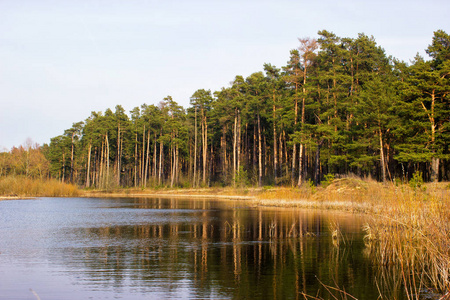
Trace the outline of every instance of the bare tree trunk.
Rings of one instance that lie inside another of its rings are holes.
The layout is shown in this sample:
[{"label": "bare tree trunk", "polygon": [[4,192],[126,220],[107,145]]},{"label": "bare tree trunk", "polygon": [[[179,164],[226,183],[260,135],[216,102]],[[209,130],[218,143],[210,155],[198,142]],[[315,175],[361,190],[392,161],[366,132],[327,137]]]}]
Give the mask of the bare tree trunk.
[{"label": "bare tree trunk", "polygon": [[177,143],[176,148],[176,157],[175,172],[176,170],[175,175],[175,182],[178,186],[179,180],[179,147]]},{"label": "bare tree trunk", "polygon": [[106,185],[109,186],[109,181],[110,165],[110,161],[109,157],[110,155],[109,142],[108,135],[106,132],[106,138],[105,136],[106,142]]},{"label": "bare tree trunk", "polygon": [[432,169],[431,176],[431,181],[436,182],[438,181],[439,170],[439,166],[440,162],[439,158],[435,157],[432,157],[431,162]]},{"label": "bare tree trunk", "polygon": [[[171,171],[170,169],[171,177],[171,185],[170,183],[171,188],[173,187],[175,175],[175,162],[176,158],[175,151],[175,146],[172,145],[171,148],[171,152],[170,150],[171,156],[170,160],[171,162]],[[173,141],[173,136],[172,139]]]},{"label": "bare tree trunk", "polygon": [[223,128],[221,140],[222,156],[222,178],[225,180],[227,177],[227,149],[226,136],[227,126],[224,126]]},{"label": "bare tree trunk", "polygon": [[163,144],[164,143],[160,142],[160,147],[159,164],[159,169],[158,184],[161,185],[162,179],[163,166],[162,165],[163,148]]},{"label": "bare tree trunk", "polygon": [[149,165],[149,156],[150,134],[150,130],[148,130],[147,135],[147,147],[146,160],[145,167],[144,182],[144,186],[147,186],[148,171]]},{"label": "bare tree trunk", "polygon": [[237,164],[237,160],[236,162],[237,156],[237,109],[235,109],[234,127],[233,142],[233,186],[235,185],[236,175],[237,167],[236,169]]},{"label": "bare tree trunk", "polygon": [[134,185],[136,188],[138,184],[137,180],[137,167],[138,153],[137,136],[137,132],[136,130],[135,139],[135,151],[134,168]]},{"label": "bare tree trunk", "polygon": [[[292,186],[294,183],[295,176],[296,158],[296,154],[297,156],[296,149],[296,144],[294,141],[293,145],[292,158],[292,163],[291,180]],[[295,94],[295,105],[294,110],[295,108],[294,114],[295,112],[294,121],[294,131],[298,130],[297,129],[298,109],[298,103],[297,94],[298,86],[296,83]]]},{"label": "bare tree trunk", "polygon": [[202,142],[203,150],[202,148],[203,160],[203,185],[206,185],[206,180],[207,160],[207,121],[205,113],[203,109],[202,110]]},{"label": "bare tree trunk", "polygon": [[325,140],[321,140],[317,145],[315,163],[315,173],[314,171],[315,177],[315,183],[317,186],[320,182],[320,149],[324,141]]},{"label": "bare tree trunk", "polygon": [[145,167],[145,149],[146,145],[145,134],[146,130],[144,124],[143,131],[142,139],[143,143],[142,150],[142,154],[140,162],[140,168],[141,184],[145,185],[145,173],[144,175]]},{"label": "bare tree trunk", "polygon": [[262,185],[262,149],[261,136],[261,132],[260,117],[259,112],[257,116],[258,126],[258,165],[259,171],[258,182],[258,186],[261,187]]},{"label": "bare tree trunk", "polygon": [[91,158],[91,150],[92,146],[90,142],[89,144],[88,157],[87,170],[86,183],[86,187],[89,188],[90,186],[90,168],[91,162],[90,164]]},{"label": "bare tree trunk", "polygon": [[65,182],[65,153],[63,153],[63,157],[62,172],[62,182]]},{"label": "bare tree trunk", "polygon": [[382,182],[385,182],[386,180],[386,171],[384,153],[382,135],[381,127],[380,126],[379,133],[380,151],[380,157],[382,178]]},{"label": "bare tree trunk", "polygon": [[[71,141],[71,159],[70,176],[70,182],[73,183],[73,179],[74,161],[74,139],[75,131],[72,132]],[[28,174],[28,168],[27,170],[27,176]]]},{"label": "bare tree trunk", "polygon": [[99,177],[98,181],[100,188],[103,188],[104,186],[104,156],[105,158],[104,151],[104,141],[102,140],[101,156],[100,159]]},{"label": "bare tree trunk", "polygon": [[431,140],[432,146],[433,156],[431,160],[431,181],[436,182],[438,181],[439,177],[439,158],[436,157],[436,149],[435,138],[436,134],[435,113],[435,103],[436,99],[435,90],[433,90],[431,94],[431,112],[429,115],[429,117],[431,125],[431,135],[432,133]]},{"label": "bare tree trunk", "polygon": [[275,92],[273,95],[273,141],[273,147],[274,151],[273,155],[274,159],[273,164],[274,162],[274,168],[273,173],[275,185],[277,184],[277,176],[278,164],[277,141],[276,122],[276,110],[275,99],[276,101]]},{"label": "bare tree trunk", "polygon": [[279,170],[282,171],[277,174],[282,176],[283,168],[283,145],[282,138],[282,134],[280,131],[279,138]]},{"label": "bare tree trunk", "polygon": [[197,185],[197,159],[198,155],[197,154],[197,146],[198,148],[197,141],[197,130],[198,132],[197,125],[197,107],[195,107],[195,124],[194,129],[195,127],[194,138],[194,167],[193,182],[193,186],[196,187]]},{"label": "bare tree trunk", "polygon": [[239,173],[241,161],[241,145],[242,141],[241,132],[241,123],[240,110],[238,110],[238,115],[237,134],[237,170]]},{"label": "bare tree trunk", "polygon": [[153,162],[153,173],[152,171],[153,183],[157,182],[156,181],[157,167],[157,143],[156,132],[154,135],[154,145]]},{"label": "bare tree trunk", "polygon": [[252,163],[253,175],[256,176],[257,172],[257,158],[256,151],[257,135],[256,130],[257,132],[257,120],[253,125],[253,135],[252,158]]},{"label": "bare tree trunk", "polygon": [[285,131],[283,131],[283,135],[284,151],[285,170],[286,181],[287,180],[289,180],[289,162],[288,149],[287,144],[286,135]]},{"label": "bare tree trunk", "polygon": [[299,187],[301,186],[303,179],[303,160],[304,144],[300,144],[299,155],[299,175],[297,185]]},{"label": "bare tree trunk", "polygon": [[117,181],[117,185],[120,186],[121,165],[121,139],[120,122],[118,125],[118,129],[117,148],[117,176],[116,174]]}]

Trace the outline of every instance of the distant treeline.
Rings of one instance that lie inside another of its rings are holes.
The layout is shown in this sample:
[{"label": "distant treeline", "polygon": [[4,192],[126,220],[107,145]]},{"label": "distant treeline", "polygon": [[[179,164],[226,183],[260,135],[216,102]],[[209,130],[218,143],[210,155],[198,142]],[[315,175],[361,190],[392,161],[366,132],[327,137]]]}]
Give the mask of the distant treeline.
[{"label": "distant treeline", "polygon": [[[163,99],[158,106],[144,104],[127,114],[120,105],[102,112],[93,112],[85,121],[74,123],[72,127],[40,149],[49,162],[48,171],[51,177],[88,187],[107,188],[113,186],[201,186],[247,184],[260,185],[300,185],[306,181],[317,183],[327,174],[341,175],[354,174],[363,177],[370,176],[380,181],[391,180],[406,180],[419,171],[427,181],[450,180],[450,36],[442,30],[436,31],[426,52],[431,58],[426,60],[418,55],[408,64],[388,56],[372,37],[360,33],[357,38],[341,38],[325,30],[318,33],[318,39],[299,39],[299,48],[290,51],[289,61],[281,69],[269,64],[264,64],[264,72],[256,72],[247,77],[236,76],[231,85],[213,93],[199,88],[190,99],[191,106],[185,110],[169,96]],[[2,175],[18,171],[14,166],[2,168]]]}]

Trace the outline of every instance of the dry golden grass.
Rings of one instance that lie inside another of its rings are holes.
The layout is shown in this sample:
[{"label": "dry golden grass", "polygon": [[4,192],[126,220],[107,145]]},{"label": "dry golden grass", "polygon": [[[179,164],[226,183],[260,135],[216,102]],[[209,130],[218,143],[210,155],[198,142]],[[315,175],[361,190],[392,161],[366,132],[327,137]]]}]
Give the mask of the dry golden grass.
[{"label": "dry golden grass", "polygon": [[81,195],[80,194],[79,190],[75,185],[62,183],[54,179],[46,180],[33,179],[20,176],[9,176],[7,177],[0,177],[0,196],[7,197],[72,197]]},{"label": "dry golden grass", "polygon": [[399,187],[381,188],[376,195],[379,197],[380,205],[373,213],[373,219],[365,225],[367,253],[379,266],[401,270],[399,279],[405,287],[410,299],[419,299],[421,288],[430,288],[442,294],[447,293],[450,289],[450,213],[449,209],[450,201],[450,192],[447,184],[427,184],[419,189],[414,189],[409,186],[403,185]]}]

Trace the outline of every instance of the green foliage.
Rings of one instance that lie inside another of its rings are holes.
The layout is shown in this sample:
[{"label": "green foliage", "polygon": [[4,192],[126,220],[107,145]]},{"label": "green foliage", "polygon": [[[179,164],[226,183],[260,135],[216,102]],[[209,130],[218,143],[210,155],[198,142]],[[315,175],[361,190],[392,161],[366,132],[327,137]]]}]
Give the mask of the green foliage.
[{"label": "green foliage", "polygon": [[409,186],[414,189],[421,189],[423,185],[424,181],[423,182],[423,177],[422,172],[418,171],[416,171],[413,175],[413,176],[409,181]]},{"label": "green foliage", "polygon": [[321,185],[325,188],[329,186],[334,180],[335,179],[335,175],[330,173],[325,175],[324,174],[324,179],[325,180],[321,181]]},{"label": "green foliage", "polygon": [[394,180],[395,187],[396,185],[397,187],[402,185],[403,184],[403,180],[402,182],[401,178],[396,177]]},{"label": "green foliage", "polygon": [[247,170],[244,169],[241,165],[235,177],[235,186],[241,188],[243,188],[249,186],[250,184],[249,178]]},{"label": "green foliage", "polygon": [[317,190],[316,189],[316,185],[313,180],[309,179],[308,180],[308,185],[311,191],[311,194],[315,194]]}]

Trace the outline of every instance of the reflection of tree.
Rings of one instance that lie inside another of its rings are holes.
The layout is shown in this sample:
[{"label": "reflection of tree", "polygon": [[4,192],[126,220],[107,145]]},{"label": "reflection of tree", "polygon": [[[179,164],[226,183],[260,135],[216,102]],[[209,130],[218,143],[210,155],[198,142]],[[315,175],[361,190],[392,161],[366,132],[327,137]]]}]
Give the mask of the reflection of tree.
[{"label": "reflection of tree", "polygon": [[[317,277],[326,284],[342,287],[359,298],[372,299],[369,295],[377,295],[376,285],[368,286],[374,275],[362,252],[363,243],[354,242],[352,250],[347,250],[344,245],[333,249],[328,217],[317,212],[291,211],[270,211],[231,208],[207,201],[194,201],[151,199],[134,199],[131,207],[143,209],[148,218],[145,222],[79,230],[73,233],[80,242],[86,243],[88,247],[73,248],[64,263],[74,270],[84,270],[83,277],[88,277],[90,284],[116,288],[125,287],[131,280],[133,288],[145,291],[157,291],[176,294],[180,288],[187,288],[199,298],[270,298],[291,299],[302,298],[301,292],[314,295],[321,289]],[[343,232],[353,226],[354,219],[342,221],[340,227]],[[348,240],[362,240],[361,235],[350,236]],[[164,212],[164,218],[154,217]]]}]

